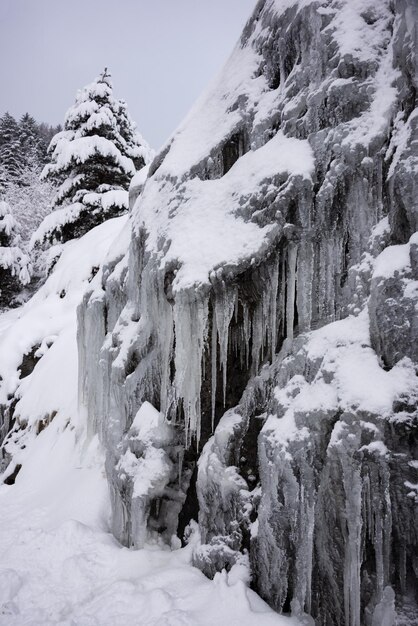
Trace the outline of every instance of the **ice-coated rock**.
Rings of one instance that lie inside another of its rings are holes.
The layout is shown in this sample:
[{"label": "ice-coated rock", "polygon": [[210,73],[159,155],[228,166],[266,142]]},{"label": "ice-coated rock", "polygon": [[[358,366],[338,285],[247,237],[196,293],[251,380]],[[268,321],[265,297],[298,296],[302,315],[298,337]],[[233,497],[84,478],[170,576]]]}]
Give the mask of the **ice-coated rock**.
[{"label": "ice-coated rock", "polygon": [[[204,94],[157,157],[131,188],[133,237],[103,268],[100,286],[86,294],[78,312],[80,401],[86,407],[92,433],[98,432],[106,451],[106,471],[112,495],[114,533],[125,545],[142,546],[149,531],[182,538],[189,521],[199,519],[202,543],[193,560],[211,577],[220,569],[251,563],[252,586],[277,610],[294,613],[321,626],[360,626],[382,607],[386,587],[393,587],[400,616],[405,597],[416,616],[417,529],[413,512],[417,494],[416,461],[417,386],[416,241],[416,8],[414,0],[260,0],[219,80]],[[160,425],[146,436],[149,411]]]},{"label": "ice-coated rock", "polygon": [[376,267],[372,277],[369,307],[371,322],[370,330],[373,346],[382,359],[385,366],[391,367],[406,355],[418,363],[418,318],[417,314],[418,294],[418,266],[417,261],[418,239],[414,233],[407,244],[386,247],[376,260]]},{"label": "ice-coated rock", "polygon": [[396,614],[394,606],[395,604],[395,595],[391,586],[386,586],[383,592],[382,599],[375,607],[373,614],[372,626],[394,626],[396,623]]}]

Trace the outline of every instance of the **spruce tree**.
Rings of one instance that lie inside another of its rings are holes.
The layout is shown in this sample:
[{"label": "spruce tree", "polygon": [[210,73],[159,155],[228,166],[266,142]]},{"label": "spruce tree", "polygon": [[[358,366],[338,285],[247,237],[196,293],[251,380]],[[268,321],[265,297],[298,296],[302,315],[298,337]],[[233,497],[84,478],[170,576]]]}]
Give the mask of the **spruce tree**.
[{"label": "spruce tree", "polygon": [[46,150],[41,137],[39,126],[34,118],[29,113],[25,113],[21,118],[19,122],[19,139],[22,163],[23,167],[29,167],[33,169],[42,164]]},{"label": "spruce tree", "polygon": [[0,183],[4,188],[10,182],[18,180],[22,167],[22,153],[20,141],[20,128],[13,116],[6,112],[0,119],[0,172],[1,178]]},{"label": "spruce tree", "polygon": [[63,131],[54,136],[49,147],[51,163],[45,166],[42,177],[53,182],[59,186],[54,202],[55,211],[45,219],[37,234],[38,241],[63,242],[81,236],[93,227],[106,220],[126,212],[128,208],[127,192],[130,181],[136,170],[144,166],[151,156],[149,148],[137,131],[127,111],[126,103],[114,98],[110,76],[106,69],[95,81],[78,92],[75,103],[66,114]]},{"label": "spruce tree", "polygon": [[0,201],[0,308],[4,308],[13,306],[14,300],[21,290],[23,286],[29,283],[31,270],[29,258],[26,254],[24,254],[18,245],[18,225],[11,212],[10,206],[4,201]]},{"label": "spruce tree", "polygon": [[38,127],[40,142],[42,149],[42,156],[41,160],[43,165],[47,164],[49,162],[48,155],[48,147],[53,137],[57,134],[63,130],[62,125],[58,125],[54,127],[50,125],[43,123],[39,123]]},{"label": "spruce tree", "polygon": [[25,113],[18,122],[7,112],[0,120],[0,192],[3,200],[13,207],[13,213],[19,224],[19,236],[22,241],[22,246],[28,243],[31,236],[42,220],[51,211],[52,195],[51,183],[39,181],[40,175],[44,166],[47,149],[45,135],[49,133],[50,138],[53,129],[45,124],[38,124],[34,118],[29,113]]}]

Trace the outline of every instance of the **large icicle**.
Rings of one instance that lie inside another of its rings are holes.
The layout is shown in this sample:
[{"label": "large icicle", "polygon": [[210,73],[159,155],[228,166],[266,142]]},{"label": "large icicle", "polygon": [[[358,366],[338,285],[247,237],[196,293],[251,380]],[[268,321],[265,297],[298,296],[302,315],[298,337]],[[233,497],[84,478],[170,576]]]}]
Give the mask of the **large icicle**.
[{"label": "large icicle", "polygon": [[360,616],[361,604],[360,581],[361,562],[362,500],[362,483],[360,471],[356,466],[352,458],[347,455],[342,455],[341,459],[343,468],[343,478],[346,497],[346,513],[347,534],[345,545],[344,580],[344,600],[345,618],[347,626],[361,626]]},{"label": "large icicle", "polygon": [[212,318],[211,341],[211,428],[213,433],[215,419],[216,399],[217,377],[217,336],[216,315],[216,311],[214,306],[212,309]]},{"label": "large icicle", "polygon": [[271,358],[273,362],[275,353],[277,340],[277,296],[278,292],[279,272],[279,262],[278,259],[273,269],[271,289],[270,292],[270,332],[269,336],[271,353]]},{"label": "large icicle", "polygon": [[254,374],[257,374],[259,368],[260,360],[260,355],[262,351],[263,335],[263,302],[261,299],[257,304],[257,305],[253,313],[252,320],[251,334],[252,344],[252,370]]},{"label": "large icicle", "polygon": [[293,339],[294,325],[294,312],[296,292],[296,275],[297,253],[297,245],[293,243],[289,243],[288,252],[287,288],[286,317],[286,333],[288,339]]},{"label": "large icicle", "polygon": [[174,318],[176,342],[175,347],[175,386],[177,401],[182,403],[184,412],[186,443],[186,447],[190,446],[191,434],[195,432],[198,443],[200,439],[201,421],[201,402],[202,368],[204,348],[207,337],[208,296],[197,297],[195,291],[191,294],[183,292],[177,297],[174,309]]},{"label": "large icicle", "polygon": [[228,351],[228,344],[229,326],[234,312],[236,300],[236,288],[227,288],[226,283],[222,283],[220,291],[217,292],[215,298],[215,313],[220,352],[220,361],[219,365],[222,369],[223,379],[223,402],[225,407],[226,395],[227,363]]}]

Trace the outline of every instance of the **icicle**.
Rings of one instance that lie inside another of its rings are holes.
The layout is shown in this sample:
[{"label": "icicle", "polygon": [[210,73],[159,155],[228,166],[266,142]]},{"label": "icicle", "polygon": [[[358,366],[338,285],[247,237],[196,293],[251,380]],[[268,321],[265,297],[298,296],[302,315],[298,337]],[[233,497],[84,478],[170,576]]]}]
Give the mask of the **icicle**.
[{"label": "icicle", "polygon": [[170,408],[170,400],[173,395],[169,390],[171,386],[170,375],[170,365],[172,357],[174,338],[173,319],[171,306],[167,306],[166,298],[160,298],[160,303],[165,303],[165,315],[161,316],[161,305],[158,310],[159,328],[159,333],[161,357],[161,374],[160,403],[161,410],[167,418]]},{"label": "icicle", "polygon": [[201,425],[201,406],[200,399],[202,380],[202,369],[205,343],[207,336],[208,297],[197,298],[195,290],[192,294],[183,293],[178,295],[174,307],[174,316],[176,340],[175,349],[175,387],[178,398],[182,400],[185,420],[186,447],[190,445],[191,434],[196,433],[197,442],[199,442]]},{"label": "icicle", "polygon": [[245,349],[245,359],[246,369],[250,368],[249,367],[249,362],[250,348],[249,348],[251,332],[250,331],[250,320],[249,309],[245,303],[243,305],[243,333]]},{"label": "icicle", "polygon": [[223,381],[223,402],[225,407],[226,399],[227,362],[228,352],[228,346],[229,326],[234,312],[236,299],[236,289],[228,290],[224,282],[222,284],[221,291],[216,294],[215,302],[216,318],[216,322],[220,351],[220,367],[222,367]]},{"label": "icicle", "polygon": [[235,327],[233,330],[232,334],[233,342],[233,353],[236,359],[237,357],[238,359],[239,351],[239,328]]},{"label": "icicle", "polygon": [[[374,516],[373,535],[372,539],[374,547],[376,563],[376,592],[380,598],[389,580],[390,574],[391,527],[392,529],[391,507],[389,483],[389,471],[383,460],[382,465],[372,465],[373,475],[370,477],[374,484],[379,485],[379,491],[374,493]],[[384,499],[381,497],[382,491],[385,495]]]},{"label": "icicle", "polygon": [[239,326],[239,335],[238,340],[239,344],[238,349],[240,346],[244,349],[239,350],[240,369],[242,370],[244,367],[246,360],[246,352],[245,339],[245,335],[243,326]]},{"label": "icicle", "polygon": [[374,534],[374,545],[376,565],[376,589],[380,597],[383,591],[384,585],[384,576],[383,553],[383,534],[382,521],[380,511],[376,511],[375,515]]},{"label": "icicle", "polygon": [[293,594],[300,604],[301,608],[306,608],[309,614],[311,608],[312,567],[313,559],[313,540],[315,520],[315,506],[314,493],[315,489],[310,468],[307,473],[302,466],[301,479],[301,483],[299,487],[299,507],[296,525],[297,529],[296,564],[296,573],[294,584]]},{"label": "icicle", "polygon": [[262,307],[262,302],[259,302],[253,314],[252,323],[252,367],[253,373],[255,374],[258,372],[260,360],[260,355],[262,343],[262,328],[263,324]]},{"label": "icicle", "polygon": [[263,362],[264,360],[264,345],[266,334],[266,309],[265,302],[266,292],[264,292],[261,300],[260,313],[261,322],[260,335],[260,361]]},{"label": "icicle", "polygon": [[359,468],[354,468],[352,457],[343,457],[342,459],[344,484],[346,503],[345,517],[348,535],[345,544],[344,581],[344,595],[345,621],[348,626],[361,626],[360,617],[360,581],[361,559],[361,541],[362,519],[361,513],[362,497],[362,482]]},{"label": "icicle", "polygon": [[217,375],[217,336],[216,317],[216,313],[214,305],[212,311],[212,319],[211,342],[211,421],[212,433],[214,430],[215,415],[216,403],[216,397]]},{"label": "icicle", "polygon": [[392,537],[392,526],[393,522],[392,517],[392,504],[390,494],[390,489],[389,485],[390,479],[390,471],[387,465],[386,468],[386,483],[384,492],[385,496],[384,500],[385,504],[385,512],[383,526],[383,560],[384,582],[385,586],[389,582],[390,578],[391,555]]},{"label": "icicle", "polygon": [[287,284],[286,320],[287,332],[287,339],[293,339],[294,315],[296,288],[296,274],[297,252],[297,246],[293,243],[289,243],[288,252],[288,261]]},{"label": "icicle", "polygon": [[285,260],[283,254],[281,258],[280,277],[279,305],[278,312],[278,317],[280,321],[280,325],[281,335],[283,337],[285,336],[286,304],[285,296],[286,294],[286,265]]},{"label": "icicle", "polygon": [[374,548],[376,575],[375,591],[378,597],[382,597],[382,593],[390,578],[390,559],[392,528],[391,506],[389,482],[390,474],[384,459],[378,464],[373,460],[363,478],[363,519],[366,526],[367,536]]},{"label": "icicle", "polygon": [[184,448],[182,447],[181,446],[178,452],[178,475],[179,487],[181,487],[182,477],[183,466],[184,458]]},{"label": "icicle", "polygon": [[312,298],[314,278],[314,273],[313,268],[315,253],[313,243],[304,241],[299,244],[297,259],[297,293],[296,300],[298,315],[298,325],[300,333],[310,330],[312,317]]},{"label": "icicle", "polygon": [[277,299],[278,287],[279,265],[278,261],[274,266],[272,279],[271,283],[270,298],[270,337],[269,337],[271,352],[271,359],[273,363],[275,353],[277,340]]},{"label": "icicle", "polygon": [[265,353],[265,348],[269,339],[268,335],[269,323],[269,312],[270,296],[268,288],[264,287],[262,299],[261,314],[262,322],[262,326],[261,330],[262,334],[261,349],[261,361],[265,360],[264,359]]},{"label": "icicle", "polygon": [[234,317],[235,323],[237,326],[238,321],[239,303],[238,289],[237,291],[236,289],[235,294],[234,313]]}]

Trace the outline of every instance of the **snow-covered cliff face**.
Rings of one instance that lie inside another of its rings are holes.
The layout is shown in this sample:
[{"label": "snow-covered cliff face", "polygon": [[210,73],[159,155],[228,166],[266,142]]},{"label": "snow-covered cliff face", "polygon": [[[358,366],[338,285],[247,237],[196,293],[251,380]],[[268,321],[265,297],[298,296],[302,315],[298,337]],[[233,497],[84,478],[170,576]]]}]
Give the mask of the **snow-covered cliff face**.
[{"label": "snow-covered cliff face", "polygon": [[198,518],[203,541],[194,560],[208,575],[236,563],[251,564],[252,584],[276,610],[311,614],[319,624],[375,624],[378,614],[393,612],[390,584],[395,589],[398,613],[416,611],[411,589],[416,588],[417,531],[414,516],[417,487],[416,437],[417,359],[417,159],[417,6],[413,0],[260,0],[223,72],[197,104],[146,172],[142,171],[131,191],[134,232],[128,252],[121,248],[103,270],[101,282],[86,294],[78,312],[79,395],[87,410],[91,433],[98,432],[106,451],[106,469],[112,497],[114,535],[126,545],[141,547],[149,531],[181,536],[191,518]]}]

